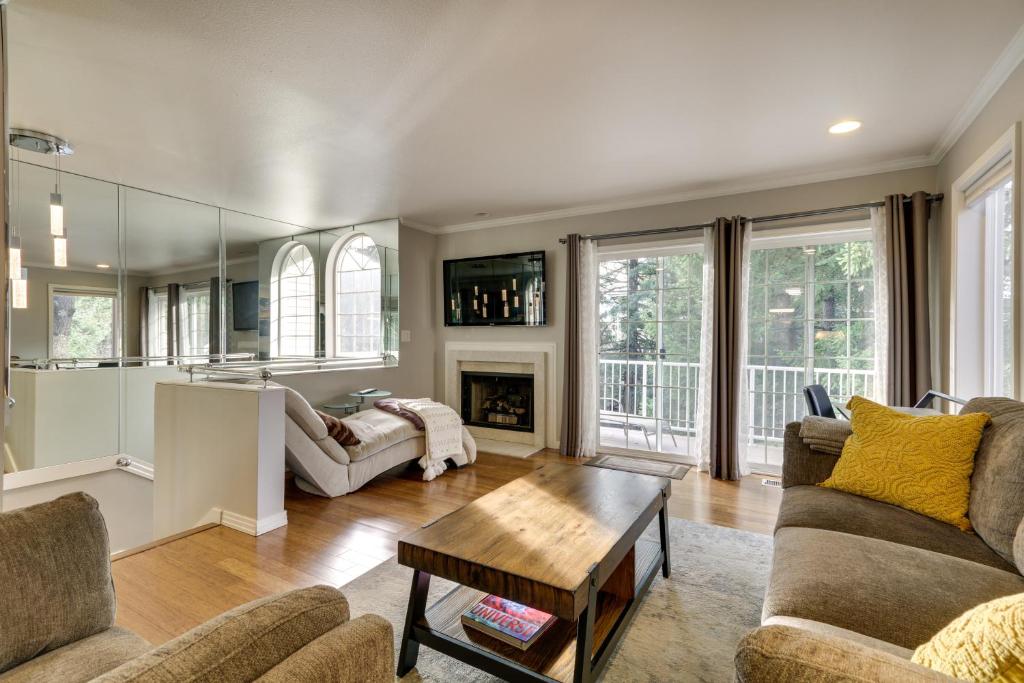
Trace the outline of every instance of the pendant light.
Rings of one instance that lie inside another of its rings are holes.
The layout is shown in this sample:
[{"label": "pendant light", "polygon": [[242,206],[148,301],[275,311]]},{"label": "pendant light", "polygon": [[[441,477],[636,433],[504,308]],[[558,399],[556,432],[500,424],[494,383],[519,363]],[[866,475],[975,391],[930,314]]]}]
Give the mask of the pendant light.
[{"label": "pendant light", "polygon": [[54,267],[67,267],[67,241],[66,237],[54,237],[53,240],[54,262]]},{"label": "pendant light", "polygon": [[54,192],[50,194],[50,230],[52,236],[59,237],[64,237],[64,214],[62,196],[60,190],[60,155],[59,150],[55,153],[55,179]]},{"label": "pendant light", "polygon": [[[22,261],[21,240],[17,233],[17,229],[20,224],[21,206],[21,201],[20,190],[21,186],[20,177],[20,165],[14,168],[13,179],[15,181],[16,195],[18,203],[17,217],[17,221],[12,221],[10,228],[9,245],[9,271],[11,280],[17,280],[21,278],[22,268]],[[18,161],[17,154],[14,159]]]},{"label": "pendant light", "polygon": [[[54,192],[50,193],[50,233],[53,238],[54,265],[58,267],[66,267],[68,262],[68,248],[63,201],[61,190],[60,156],[74,154],[74,149],[68,141],[50,134],[32,130],[10,128],[9,141],[13,147],[43,154],[53,154],[55,158],[54,166],[55,174]],[[18,249],[18,261],[22,260],[20,252],[20,239],[16,241],[12,239],[8,246],[11,251],[12,262],[14,258],[13,250]]]},{"label": "pendant light", "polygon": [[17,309],[24,309],[28,308],[27,295],[28,284],[27,280],[28,274],[27,268],[21,268],[18,272],[20,278],[11,280],[11,294],[12,308]]}]

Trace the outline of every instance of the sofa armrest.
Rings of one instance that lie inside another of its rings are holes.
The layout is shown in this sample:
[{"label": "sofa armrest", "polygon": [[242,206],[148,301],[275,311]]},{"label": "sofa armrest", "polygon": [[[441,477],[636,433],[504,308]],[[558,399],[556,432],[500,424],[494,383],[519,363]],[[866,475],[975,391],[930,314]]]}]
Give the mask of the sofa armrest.
[{"label": "sofa armrest", "polygon": [[800,422],[792,422],[786,425],[784,436],[782,474],[782,488],[800,485],[814,485],[822,482],[830,476],[835,465],[838,460],[837,456],[813,450],[803,442],[799,435],[800,429]]},{"label": "sofa armrest", "polygon": [[257,680],[261,683],[322,682],[337,683],[392,683],[395,678],[394,640],[392,626],[387,620],[376,615],[368,614],[336,627],[300,649]]},{"label": "sofa armrest", "polygon": [[909,683],[949,683],[955,680],[941,673],[921,666],[895,655],[843,638],[789,626],[764,626],[750,633],[741,640],[735,657],[736,679],[739,683],[774,683],[778,681],[793,683],[846,683],[850,681],[897,681]]},{"label": "sofa armrest", "polygon": [[321,585],[292,591],[254,601],[233,609],[95,679],[93,683],[109,683],[129,681],[139,683],[191,680],[252,681],[270,670],[306,645],[349,620],[349,607],[344,595],[333,587]]}]

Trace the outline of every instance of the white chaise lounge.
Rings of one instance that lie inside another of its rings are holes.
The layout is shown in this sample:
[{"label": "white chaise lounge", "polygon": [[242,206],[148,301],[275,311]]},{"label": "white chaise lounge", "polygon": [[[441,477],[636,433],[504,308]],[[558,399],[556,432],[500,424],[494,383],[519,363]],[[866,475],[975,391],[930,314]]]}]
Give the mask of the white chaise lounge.
[{"label": "white chaise lounge", "polygon": [[[355,491],[378,475],[398,465],[423,457],[426,452],[424,432],[418,430],[407,420],[376,408],[361,411],[342,419],[360,440],[359,445],[343,447],[330,437],[322,420],[301,394],[285,386],[286,422],[285,426],[286,462],[296,476],[295,483],[304,491],[321,496],[336,497]],[[456,466],[462,466],[476,461],[476,443],[463,426],[463,453],[461,458],[453,458]]]}]

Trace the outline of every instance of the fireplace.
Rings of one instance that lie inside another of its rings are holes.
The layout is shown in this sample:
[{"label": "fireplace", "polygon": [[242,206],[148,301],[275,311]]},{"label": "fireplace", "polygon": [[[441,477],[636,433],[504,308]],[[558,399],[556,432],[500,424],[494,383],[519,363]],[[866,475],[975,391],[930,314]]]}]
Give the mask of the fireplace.
[{"label": "fireplace", "polygon": [[523,432],[534,432],[534,376],[530,374],[468,371],[462,370],[461,375],[461,414],[466,425]]}]

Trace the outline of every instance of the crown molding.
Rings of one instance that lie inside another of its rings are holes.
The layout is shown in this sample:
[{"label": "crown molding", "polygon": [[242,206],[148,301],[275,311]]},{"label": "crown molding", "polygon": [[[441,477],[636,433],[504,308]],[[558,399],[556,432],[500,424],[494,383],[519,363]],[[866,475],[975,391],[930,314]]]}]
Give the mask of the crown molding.
[{"label": "crown molding", "polygon": [[399,221],[400,225],[404,226],[423,232],[434,235],[441,234],[441,229],[437,226],[424,223],[399,217]]},{"label": "crown molding", "polygon": [[[511,225],[553,220],[632,209],[650,207],[796,186],[930,166],[936,163],[931,155],[921,155],[861,166],[781,176],[776,174],[738,181],[721,183],[695,190],[577,206],[569,208],[434,227],[423,227],[424,231],[439,235],[501,227]],[[402,221],[414,228],[408,221]]]},{"label": "crown molding", "polygon": [[935,164],[939,163],[981,112],[995,94],[1024,59],[1024,26],[1022,26],[1014,36],[999,57],[940,137],[930,154]]}]

